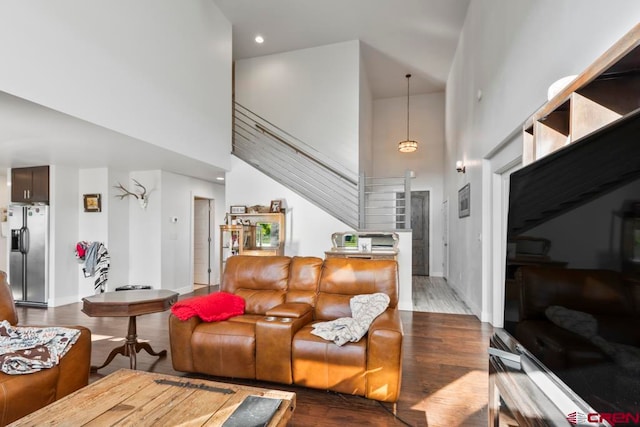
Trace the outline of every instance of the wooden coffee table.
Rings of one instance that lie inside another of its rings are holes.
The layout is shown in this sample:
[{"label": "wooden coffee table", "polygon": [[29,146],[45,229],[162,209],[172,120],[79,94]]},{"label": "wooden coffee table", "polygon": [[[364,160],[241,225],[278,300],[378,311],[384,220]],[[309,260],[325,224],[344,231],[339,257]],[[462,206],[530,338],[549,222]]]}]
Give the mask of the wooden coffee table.
[{"label": "wooden coffee table", "polygon": [[122,369],[99,380],[15,422],[15,426],[58,425],[81,426],[89,424],[97,426],[114,425],[153,426],[219,426],[223,424],[246,397],[251,395],[277,399],[282,399],[268,426],[285,426],[292,416],[296,403],[296,393],[187,378]]},{"label": "wooden coffee table", "polygon": [[178,293],[171,291],[150,289],[152,290],[134,290],[107,292],[84,298],[82,311],[90,317],[129,317],[128,331],[125,343],[111,351],[105,362],[99,366],[92,366],[90,371],[94,372],[106,366],[114,359],[117,354],[121,354],[130,358],[130,369],[136,369],[136,355],[141,349],[154,356],[163,357],[167,354],[166,349],[159,352],[154,351],[148,343],[137,341],[136,316],[165,311],[178,300]]}]

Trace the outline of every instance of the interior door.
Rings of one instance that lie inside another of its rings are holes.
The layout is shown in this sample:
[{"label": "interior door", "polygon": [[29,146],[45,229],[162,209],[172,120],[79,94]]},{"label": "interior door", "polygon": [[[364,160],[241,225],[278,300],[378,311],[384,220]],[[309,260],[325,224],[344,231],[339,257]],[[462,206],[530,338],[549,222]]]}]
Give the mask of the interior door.
[{"label": "interior door", "polygon": [[211,285],[211,249],[213,229],[211,208],[212,204],[210,199],[195,198],[194,203],[194,267],[194,284],[203,285]]},{"label": "interior door", "polygon": [[411,216],[412,238],[412,275],[429,276],[429,191],[411,191]]}]

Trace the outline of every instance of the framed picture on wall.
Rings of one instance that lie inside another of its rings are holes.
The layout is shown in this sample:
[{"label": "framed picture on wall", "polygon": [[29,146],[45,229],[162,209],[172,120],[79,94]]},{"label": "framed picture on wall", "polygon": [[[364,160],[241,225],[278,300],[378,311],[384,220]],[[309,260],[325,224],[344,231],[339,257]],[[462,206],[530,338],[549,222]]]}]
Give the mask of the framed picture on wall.
[{"label": "framed picture on wall", "polygon": [[277,213],[281,212],[281,200],[272,200],[270,206],[270,212],[273,213]]},{"label": "framed picture on wall", "polygon": [[84,194],[83,196],[84,208],[84,212],[101,212],[101,194]]},{"label": "framed picture on wall", "polygon": [[458,191],[458,196],[459,218],[466,217],[470,216],[470,184],[468,183]]}]

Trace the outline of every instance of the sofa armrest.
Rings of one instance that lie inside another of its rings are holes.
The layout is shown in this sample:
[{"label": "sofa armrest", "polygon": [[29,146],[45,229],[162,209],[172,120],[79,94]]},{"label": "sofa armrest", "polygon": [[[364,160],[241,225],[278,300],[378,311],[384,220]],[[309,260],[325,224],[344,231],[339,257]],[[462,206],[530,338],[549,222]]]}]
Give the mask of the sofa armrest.
[{"label": "sofa armrest", "polygon": [[312,312],[313,308],[310,304],[304,303],[284,303],[276,306],[270,309],[266,312],[266,316],[270,316],[288,318],[299,318],[304,317],[306,313]]},{"label": "sofa armrest", "polygon": [[60,359],[59,368],[59,376],[56,391],[56,400],[61,398],[87,385],[89,380],[91,361],[91,333],[88,328],[80,326],[70,326],[69,328],[80,330],[80,335],[76,341],[65,355]]},{"label": "sofa armrest", "polygon": [[192,348],[191,338],[195,329],[202,321],[199,317],[195,316],[185,321],[180,320],[174,315],[170,313],[169,320],[169,332],[171,355],[173,368],[178,371],[187,372],[194,372]]},{"label": "sofa armrest", "polygon": [[[301,328],[312,321],[312,313],[310,309],[299,317],[285,317],[267,316],[256,323],[256,379],[289,384],[293,382],[292,371],[292,342],[295,335]],[[278,313],[286,313],[285,310]],[[310,306],[308,304],[297,304]]]},{"label": "sofa armrest", "polygon": [[370,326],[367,338],[367,384],[366,397],[375,400],[389,402],[396,402],[399,398],[402,374],[402,353],[403,331],[399,310],[389,308],[375,319]]}]

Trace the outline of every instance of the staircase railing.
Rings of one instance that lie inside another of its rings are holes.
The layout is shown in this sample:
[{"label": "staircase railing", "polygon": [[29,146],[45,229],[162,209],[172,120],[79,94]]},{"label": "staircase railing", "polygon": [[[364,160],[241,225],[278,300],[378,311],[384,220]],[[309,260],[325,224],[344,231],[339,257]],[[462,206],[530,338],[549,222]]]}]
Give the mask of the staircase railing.
[{"label": "staircase railing", "polygon": [[310,201],[353,228],[359,229],[359,199],[358,179],[343,167],[308,145],[238,103],[234,103],[234,123],[233,154],[252,165],[264,173]]},{"label": "staircase railing", "polygon": [[410,228],[411,209],[410,198],[410,172],[399,178],[379,178],[356,176],[346,168],[312,147],[241,105],[235,101],[233,123],[233,154],[316,205],[356,230],[385,230]]},{"label": "staircase railing", "polygon": [[390,230],[411,229],[411,172],[407,171],[403,177],[366,177],[361,174],[360,199],[361,203],[360,214],[360,224],[362,229]]}]

